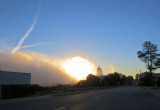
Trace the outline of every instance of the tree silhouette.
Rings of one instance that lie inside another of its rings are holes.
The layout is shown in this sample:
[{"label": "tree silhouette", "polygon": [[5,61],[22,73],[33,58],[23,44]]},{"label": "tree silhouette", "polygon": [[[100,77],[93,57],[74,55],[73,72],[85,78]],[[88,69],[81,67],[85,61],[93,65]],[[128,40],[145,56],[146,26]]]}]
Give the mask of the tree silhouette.
[{"label": "tree silhouette", "polygon": [[95,87],[100,85],[100,78],[92,74],[89,74],[86,79],[87,86],[90,87]]},{"label": "tree silhouette", "polygon": [[[149,71],[150,75],[150,81],[151,79],[152,80],[152,75],[152,71],[156,69],[156,65],[155,65],[157,61],[157,57],[158,53],[157,55],[158,48],[157,50],[157,45],[153,44],[149,41],[145,41],[147,42],[144,42],[142,51],[138,51],[137,54],[139,59],[145,63],[146,63],[146,66]],[[151,81],[151,85],[152,83],[153,82]]]},{"label": "tree silhouette", "polygon": [[133,80],[133,76],[129,76],[126,78],[126,82],[128,85],[132,85]]},{"label": "tree silhouette", "polygon": [[86,87],[86,80],[80,80],[76,85],[76,87]]},{"label": "tree silhouette", "polygon": [[158,54],[157,57],[157,61],[155,63],[156,68],[160,68],[160,54]]},{"label": "tree silhouette", "polygon": [[151,85],[150,84],[150,74],[151,73],[147,72],[142,73],[145,75],[141,78],[140,79],[140,85],[147,86]]},{"label": "tree silhouette", "polygon": [[104,78],[106,85],[111,86],[124,85],[126,82],[126,78],[128,78],[124,75],[120,73],[114,72],[116,73],[111,73],[109,74],[105,77]]}]

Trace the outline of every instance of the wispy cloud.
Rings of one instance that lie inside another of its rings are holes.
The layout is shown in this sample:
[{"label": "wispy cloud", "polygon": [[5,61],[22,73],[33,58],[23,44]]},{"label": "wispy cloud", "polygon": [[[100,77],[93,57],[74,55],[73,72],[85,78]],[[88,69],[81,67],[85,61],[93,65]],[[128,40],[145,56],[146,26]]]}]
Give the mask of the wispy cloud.
[{"label": "wispy cloud", "polygon": [[41,1],[36,14],[35,17],[35,18],[32,24],[25,34],[19,41],[16,47],[14,49],[13,47],[12,53],[15,54],[21,47],[25,39],[27,38],[34,28],[37,22],[38,17],[40,10],[42,2],[43,1]]},{"label": "wispy cloud", "polygon": [[34,44],[21,47],[22,48],[27,48],[36,46],[43,45],[50,45],[52,43],[43,42],[41,43],[36,43]]},{"label": "wispy cloud", "polygon": [[17,52],[21,47],[24,41],[28,36],[32,30],[33,30],[35,25],[37,21],[38,20],[35,20],[29,29],[26,33],[20,40],[18,43],[18,44],[12,51],[13,54]]}]

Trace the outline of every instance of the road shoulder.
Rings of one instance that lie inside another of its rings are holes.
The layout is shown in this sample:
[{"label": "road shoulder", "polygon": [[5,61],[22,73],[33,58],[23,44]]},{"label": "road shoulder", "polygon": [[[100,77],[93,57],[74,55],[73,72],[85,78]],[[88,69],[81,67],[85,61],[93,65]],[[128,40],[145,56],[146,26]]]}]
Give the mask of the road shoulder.
[{"label": "road shoulder", "polygon": [[160,87],[141,87],[142,90],[145,90],[149,92],[160,99]]}]

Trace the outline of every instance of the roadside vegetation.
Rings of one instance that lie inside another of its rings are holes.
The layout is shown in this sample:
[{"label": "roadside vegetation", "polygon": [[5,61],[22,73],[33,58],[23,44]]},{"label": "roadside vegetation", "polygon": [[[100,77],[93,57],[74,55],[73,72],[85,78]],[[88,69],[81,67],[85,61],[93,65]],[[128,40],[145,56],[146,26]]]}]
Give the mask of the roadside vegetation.
[{"label": "roadside vegetation", "polygon": [[133,79],[133,77],[132,76],[128,76],[128,77],[120,73],[114,72],[116,73],[111,73],[107,75],[99,77],[96,76],[92,74],[89,74],[86,79],[87,80],[81,80],[75,85],[73,86],[76,87],[101,87],[106,86],[104,87],[109,86],[115,86],[128,85],[132,85]]}]

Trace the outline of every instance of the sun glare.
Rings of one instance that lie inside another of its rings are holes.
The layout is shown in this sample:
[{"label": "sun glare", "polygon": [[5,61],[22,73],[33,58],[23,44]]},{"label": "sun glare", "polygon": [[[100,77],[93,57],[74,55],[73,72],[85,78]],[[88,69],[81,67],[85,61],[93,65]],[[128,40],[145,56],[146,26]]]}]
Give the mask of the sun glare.
[{"label": "sun glare", "polygon": [[74,58],[69,59],[62,65],[66,72],[70,75],[79,80],[84,79],[85,79],[88,74],[93,73],[93,71],[94,65],[87,60],[83,58],[79,57],[72,57]]}]

